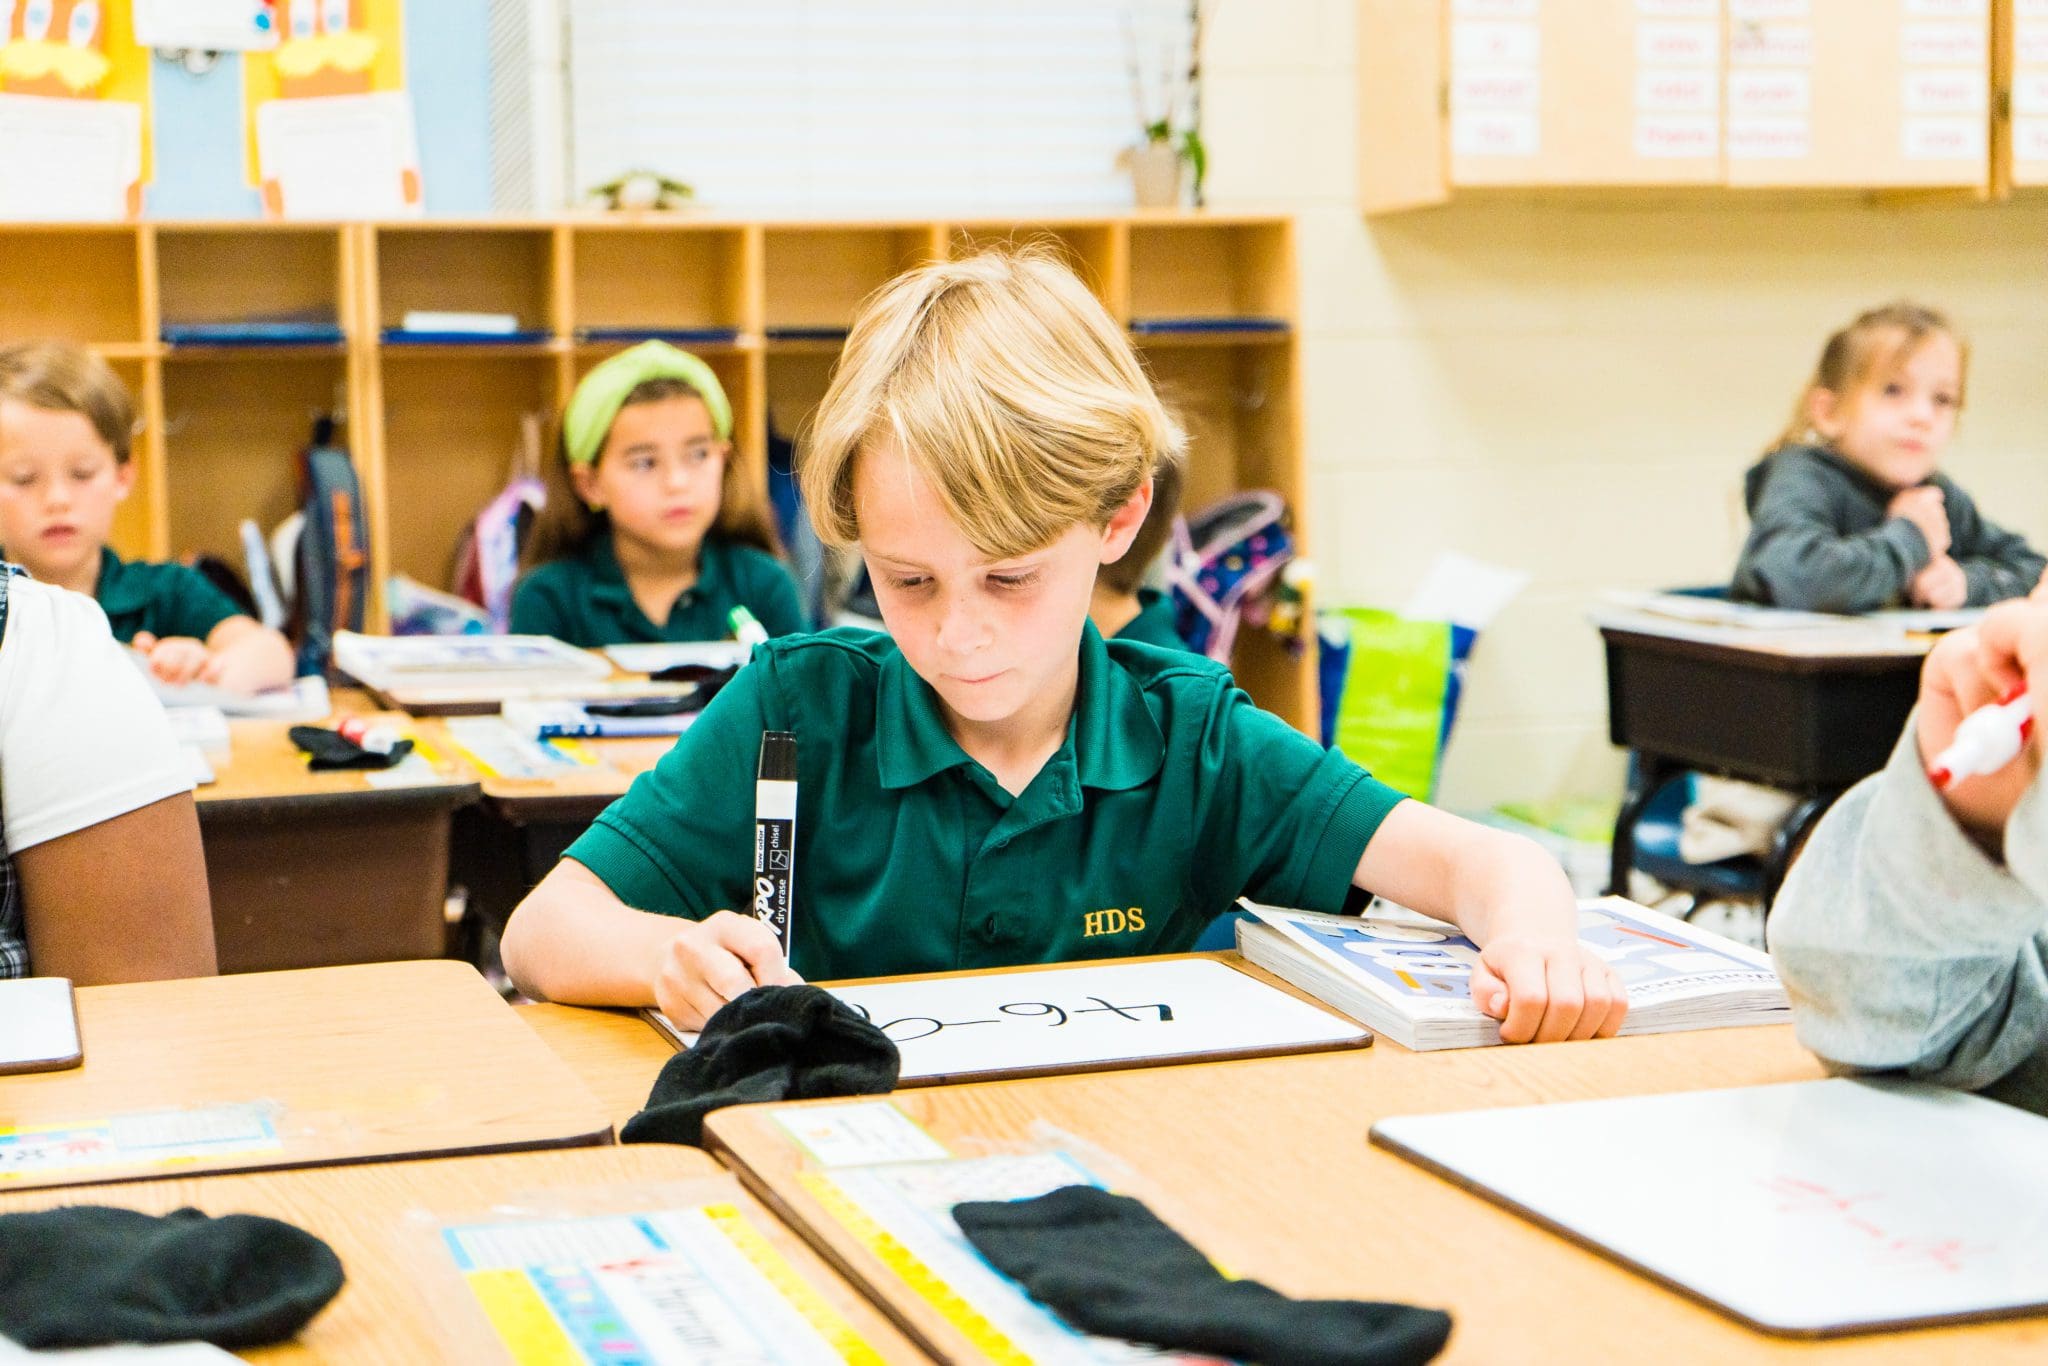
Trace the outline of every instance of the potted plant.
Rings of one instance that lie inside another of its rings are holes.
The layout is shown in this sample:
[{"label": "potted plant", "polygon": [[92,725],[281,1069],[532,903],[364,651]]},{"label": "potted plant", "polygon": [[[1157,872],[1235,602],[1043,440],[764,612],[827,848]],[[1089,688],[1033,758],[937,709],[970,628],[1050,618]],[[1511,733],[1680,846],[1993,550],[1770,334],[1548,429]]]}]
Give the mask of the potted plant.
[{"label": "potted plant", "polygon": [[1165,44],[1155,80],[1145,71],[1135,26],[1128,11],[1125,16],[1127,63],[1142,140],[1124,152],[1121,161],[1132,173],[1135,203],[1140,207],[1170,207],[1181,203],[1182,166],[1192,171],[1194,203],[1200,204],[1207,165],[1206,149],[1199,131],[1199,89],[1203,15],[1201,0],[1190,0],[1185,61],[1181,60],[1174,43]]}]

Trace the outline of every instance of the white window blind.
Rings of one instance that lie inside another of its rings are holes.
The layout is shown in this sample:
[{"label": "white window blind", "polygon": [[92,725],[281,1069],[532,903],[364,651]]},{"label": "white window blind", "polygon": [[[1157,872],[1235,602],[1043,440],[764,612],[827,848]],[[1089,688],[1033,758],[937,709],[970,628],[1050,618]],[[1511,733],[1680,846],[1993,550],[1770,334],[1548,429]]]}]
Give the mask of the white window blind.
[{"label": "white window blind", "polygon": [[690,183],[708,207],[806,212],[1015,210],[1036,207],[1114,207],[1131,202],[1131,181],[1115,160],[1142,132],[1128,64],[1135,46],[1157,119],[1166,70],[1185,71],[1190,39],[1188,0],[567,0],[572,198],[634,167],[651,169]]}]

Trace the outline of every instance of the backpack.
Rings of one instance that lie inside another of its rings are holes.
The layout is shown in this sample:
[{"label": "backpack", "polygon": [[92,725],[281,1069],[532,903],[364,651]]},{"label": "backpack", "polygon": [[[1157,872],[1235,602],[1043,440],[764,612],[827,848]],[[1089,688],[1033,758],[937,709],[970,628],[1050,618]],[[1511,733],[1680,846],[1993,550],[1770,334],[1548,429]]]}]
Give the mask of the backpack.
[{"label": "backpack", "polygon": [[489,631],[501,634],[508,630],[511,598],[520,574],[521,549],[537,514],[549,495],[539,473],[541,443],[539,417],[529,413],[522,420],[522,435],[508,474],[507,483],[459,534],[451,580],[453,593],[485,610]]},{"label": "backpack", "polygon": [[324,674],[330,661],[334,633],[339,630],[361,631],[365,625],[369,580],[369,544],[361,487],[349,452],[334,443],[334,420],[324,417],[316,421],[311,443],[299,456],[303,521],[296,548],[296,637],[299,642],[297,665],[299,675]]},{"label": "backpack", "polygon": [[1176,610],[1176,629],[1191,648],[1219,662],[1229,664],[1241,620],[1256,626],[1265,624],[1284,570],[1295,558],[1284,499],[1271,490],[1248,490],[1227,496],[1192,517],[1176,519],[1164,570]]}]

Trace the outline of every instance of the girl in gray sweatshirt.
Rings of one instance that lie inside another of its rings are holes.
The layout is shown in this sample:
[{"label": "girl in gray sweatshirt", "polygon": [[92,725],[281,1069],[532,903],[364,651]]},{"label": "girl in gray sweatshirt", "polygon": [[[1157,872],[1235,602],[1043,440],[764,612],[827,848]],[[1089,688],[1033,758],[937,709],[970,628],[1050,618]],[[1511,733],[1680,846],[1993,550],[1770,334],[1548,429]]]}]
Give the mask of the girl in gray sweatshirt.
[{"label": "girl in gray sweatshirt", "polygon": [[1792,999],[1800,1041],[1840,1071],[1890,1071],[1973,1090],[2048,1114],[2048,784],[2041,781],[2042,727],[2037,727],[2019,757],[1996,773],[1959,779],[1939,793],[1926,775],[1930,761],[1948,746],[1960,718],[2028,683],[2030,695],[2048,704],[2048,592],[1994,608],[1977,627],[1946,636],[1927,659],[1918,706],[1887,768],[1850,790],[1821,821],[1789,875],[1769,918],[1771,952]]},{"label": "girl in gray sweatshirt", "polygon": [[2021,537],[1996,525],[1939,467],[1956,425],[1964,397],[1967,349],[1949,321],[1933,309],[1901,302],[1867,312],[1830,337],[1786,429],[1772,449],[1746,476],[1745,497],[1752,524],[1730,587],[1733,597],[1792,609],[1858,613],[1893,607],[1945,609],[1984,605],[2026,594],[2041,580],[2048,562]]}]

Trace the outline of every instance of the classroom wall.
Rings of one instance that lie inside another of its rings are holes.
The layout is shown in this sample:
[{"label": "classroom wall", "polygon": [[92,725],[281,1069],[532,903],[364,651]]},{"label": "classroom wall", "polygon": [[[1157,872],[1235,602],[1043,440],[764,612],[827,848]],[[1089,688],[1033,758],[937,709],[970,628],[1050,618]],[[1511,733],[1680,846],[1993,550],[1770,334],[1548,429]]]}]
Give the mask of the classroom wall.
[{"label": "classroom wall", "polygon": [[1622,758],[1607,745],[1603,654],[1583,610],[1602,586],[1647,587],[1725,580],[1741,542],[1740,474],[1784,421],[1827,332],[1870,303],[1909,293],[1953,310],[1975,343],[1967,411],[1948,469],[1998,519],[2048,545],[2048,251],[2048,199],[2038,192],[2006,206],[1878,207],[1836,198],[1573,195],[1459,201],[1445,208],[1367,220],[1356,211],[1355,0],[1219,0],[1204,53],[1204,131],[1212,154],[1211,204],[1284,208],[1299,213],[1310,534],[1324,603],[1398,606],[1438,550],[1455,549],[1532,571],[1534,583],[1480,642],[1438,797],[1463,810],[1512,799],[1619,794]]}]

